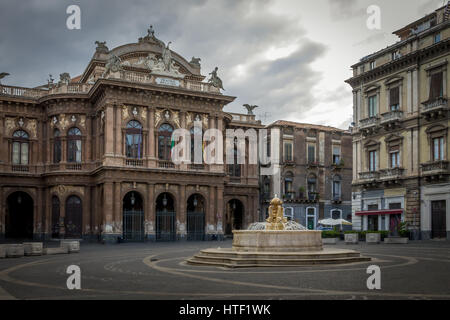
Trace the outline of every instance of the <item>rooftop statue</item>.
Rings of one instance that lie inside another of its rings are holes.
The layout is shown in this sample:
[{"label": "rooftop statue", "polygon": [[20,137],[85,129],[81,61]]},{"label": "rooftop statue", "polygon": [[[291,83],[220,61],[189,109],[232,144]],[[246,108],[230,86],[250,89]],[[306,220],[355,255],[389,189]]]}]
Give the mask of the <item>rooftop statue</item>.
[{"label": "rooftop statue", "polygon": [[248,110],[248,115],[254,115],[253,110],[259,106],[255,105],[244,104],[243,106]]},{"label": "rooftop statue", "polygon": [[152,25],[150,25],[150,28],[146,31],[148,32],[147,35],[149,37],[153,37],[154,39],[155,35],[154,37],[154,32],[155,32]]},{"label": "rooftop statue", "polygon": [[63,73],[61,74],[60,75],[60,80],[58,84],[64,84],[68,85],[71,79],[70,74],[68,73]]},{"label": "rooftop statue", "polygon": [[169,47],[171,43],[172,42],[168,42],[167,46],[164,49],[163,47],[162,57],[164,65],[165,71],[171,71],[171,63],[172,59],[171,52]]},{"label": "rooftop statue", "polygon": [[108,53],[109,51],[108,47],[106,45],[106,41],[101,42],[99,41],[95,41],[96,46],[97,44],[96,50],[97,52]]},{"label": "rooftop statue", "polygon": [[5,77],[10,75],[10,74],[6,72],[2,72],[1,74],[0,72],[0,85],[1,83],[1,79],[5,78]]},{"label": "rooftop statue", "polygon": [[208,81],[208,83],[212,84],[215,87],[220,89],[225,90],[223,87],[222,81],[217,75],[218,67],[214,67],[216,68],[208,75],[211,75],[211,77]]},{"label": "rooftop statue", "polygon": [[121,70],[121,60],[117,55],[113,54],[112,53],[107,63],[106,64],[104,73],[102,74],[102,78],[104,78],[107,74],[109,72],[117,72]]},{"label": "rooftop statue", "polygon": [[189,63],[193,65],[200,66],[200,63],[201,59],[199,58],[192,57],[191,61]]}]

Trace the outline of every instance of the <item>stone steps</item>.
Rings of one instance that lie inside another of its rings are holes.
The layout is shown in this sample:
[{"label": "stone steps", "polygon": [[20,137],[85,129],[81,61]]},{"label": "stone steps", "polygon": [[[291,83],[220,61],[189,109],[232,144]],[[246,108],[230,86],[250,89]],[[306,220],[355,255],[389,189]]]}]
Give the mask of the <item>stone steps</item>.
[{"label": "stone steps", "polygon": [[314,265],[341,264],[370,261],[370,258],[361,256],[358,252],[350,250],[337,250],[329,252],[326,251],[314,253],[297,252],[287,253],[268,252],[256,253],[234,252],[230,250],[222,250],[206,249],[186,261],[187,264],[201,266],[210,266],[234,268],[263,267],[290,267]]}]

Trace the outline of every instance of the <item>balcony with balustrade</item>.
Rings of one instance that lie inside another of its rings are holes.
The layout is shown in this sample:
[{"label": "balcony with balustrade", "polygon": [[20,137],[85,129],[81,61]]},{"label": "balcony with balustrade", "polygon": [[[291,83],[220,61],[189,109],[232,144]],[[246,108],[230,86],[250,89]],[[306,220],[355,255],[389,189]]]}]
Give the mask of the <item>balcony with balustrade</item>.
[{"label": "balcony with balustrade", "polygon": [[381,114],[381,118],[380,123],[386,130],[397,128],[400,124],[402,119],[403,119],[403,112],[398,110],[394,110],[396,111],[392,111],[385,113]]},{"label": "balcony with balustrade", "polygon": [[404,177],[405,169],[398,167],[394,168],[392,168],[384,169],[380,170],[380,174],[379,176],[380,180],[386,184],[396,184],[400,183],[402,178]]},{"label": "balcony with balustrade", "polygon": [[448,102],[447,98],[443,97],[440,97],[435,99],[422,102],[421,115],[423,115],[427,121],[438,118],[445,117],[448,113],[449,108],[448,107]]},{"label": "balcony with balustrade", "polygon": [[[167,87],[178,88],[187,90],[212,94],[221,94],[219,89],[208,83],[190,80],[191,79],[173,79],[169,77],[162,78],[148,73],[124,70],[115,74],[111,74],[105,79],[115,80],[133,83],[146,84],[159,87]],[[36,100],[45,96],[68,94],[88,94],[91,89],[94,85],[93,83],[58,83],[60,84],[50,85],[46,88],[28,88],[15,86],[1,85],[0,83],[0,96],[18,97]],[[103,78],[97,79],[102,80]]]},{"label": "balcony with balustrade", "polygon": [[427,177],[425,178],[433,179],[434,177],[439,178],[450,173],[449,170],[449,162],[447,161],[436,161],[432,162],[421,164],[421,170],[422,176]]},{"label": "balcony with balustrade", "polygon": [[377,116],[373,117],[371,117],[364,119],[360,120],[359,124],[359,128],[361,132],[365,135],[369,135],[378,132],[378,131],[380,124],[380,118]]},{"label": "balcony with balustrade", "polygon": [[368,187],[368,188],[377,186],[379,184],[380,180],[380,172],[378,171],[371,171],[367,172],[362,172],[358,173],[359,179],[354,185],[363,185],[364,187]]}]

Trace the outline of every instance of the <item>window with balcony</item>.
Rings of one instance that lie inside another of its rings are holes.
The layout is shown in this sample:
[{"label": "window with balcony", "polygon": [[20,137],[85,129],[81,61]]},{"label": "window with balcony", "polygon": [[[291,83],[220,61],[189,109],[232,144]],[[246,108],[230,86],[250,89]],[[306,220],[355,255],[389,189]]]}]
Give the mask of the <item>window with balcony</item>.
[{"label": "window with balcony", "polygon": [[67,136],[67,162],[72,163],[81,163],[82,159],[82,145],[81,132],[78,128],[74,127],[74,128],[69,129]]},{"label": "window with balcony", "polygon": [[333,146],[333,164],[338,165],[341,163],[341,148],[338,146]]},{"label": "window with balcony", "polygon": [[316,176],[314,174],[310,174],[308,177],[307,182],[308,189],[308,193],[311,195],[311,193],[315,193],[317,189],[316,182]]},{"label": "window with balcony", "polygon": [[29,161],[29,136],[25,131],[19,130],[13,133],[12,148],[12,163],[16,165],[28,165]]},{"label": "window with balcony", "polygon": [[435,100],[439,98],[443,97],[443,72],[438,72],[433,74],[432,74],[430,78],[430,87],[429,100]]},{"label": "window with balcony", "polygon": [[315,150],[315,145],[313,144],[308,144],[307,151],[308,149],[307,155],[308,153],[308,163],[315,163],[316,159]]},{"label": "window with balcony", "polygon": [[158,158],[161,160],[171,160],[172,138],[173,128],[171,125],[167,124],[162,124],[158,130]]},{"label": "window with balcony", "polygon": [[373,95],[368,97],[368,114],[370,118],[373,117],[375,117],[377,114],[377,96],[375,95]]},{"label": "window with balcony", "polygon": [[399,156],[400,158],[400,152],[398,151],[391,151],[390,154],[390,167],[393,168],[399,168],[400,166],[400,161]]},{"label": "window with balcony", "polygon": [[229,175],[233,177],[240,177],[241,175],[241,164],[238,164],[239,155],[238,144],[238,140],[236,137],[234,140],[234,151],[233,149],[234,155],[233,160],[233,164],[229,164],[228,167]]},{"label": "window with balcony", "polygon": [[394,87],[396,88],[391,88],[389,91],[389,97],[390,107],[390,111],[398,111],[400,108],[400,88],[398,87]]},{"label": "window with balcony", "polygon": [[142,126],[138,121],[132,120],[127,124],[126,133],[126,158],[141,159],[142,157],[142,144],[143,146],[142,139]]},{"label": "window with balcony", "polygon": [[57,129],[54,130],[53,139],[54,137],[53,146],[53,163],[58,164],[56,163],[60,163],[62,158],[62,154],[61,135],[59,130]]},{"label": "window with balcony", "polygon": [[341,198],[341,177],[337,175],[333,177],[333,184],[332,188],[333,200],[335,201],[339,201]]},{"label": "window with balcony", "polygon": [[285,186],[285,194],[288,199],[292,199],[294,198],[293,193],[293,179],[289,177],[286,177],[284,182]]},{"label": "window with balcony", "polygon": [[292,143],[293,142],[285,142],[284,145],[284,161],[289,162],[293,161]]},{"label": "window with balcony", "polygon": [[444,137],[439,137],[437,138],[433,138],[433,161],[441,161],[445,159],[445,153],[444,155],[445,150]]},{"label": "window with balcony", "polygon": [[200,151],[201,155],[196,157],[200,159],[202,164],[203,162],[203,155],[204,147],[202,139],[203,135],[203,133],[200,127],[195,126],[193,127],[192,127],[190,131],[191,139],[191,163],[195,163],[195,156],[196,156],[195,149],[195,140],[198,140],[201,144],[201,148],[197,147],[198,151]]},{"label": "window with balcony", "polygon": [[371,61],[370,64],[370,70],[371,70],[375,69],[376,65],[376,61]]},{"label": "window with balcony", "polygon": [[378,160],[377,151],[369,151],[369,170],[370,172],[374,172],[377,171],[377,164]]}]

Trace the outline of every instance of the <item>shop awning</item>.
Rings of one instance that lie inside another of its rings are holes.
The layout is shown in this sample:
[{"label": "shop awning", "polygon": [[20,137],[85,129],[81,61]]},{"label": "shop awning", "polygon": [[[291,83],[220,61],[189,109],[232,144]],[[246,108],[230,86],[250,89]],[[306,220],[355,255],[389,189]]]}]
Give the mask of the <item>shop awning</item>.
[{"label": "shop awning", "polygon": [[389,210],[380,210],[364,211],[360,211],[355,213],[356,216],[373,215],[398,215],[402,214],[404,210],[402,209],[391,209]]}]

